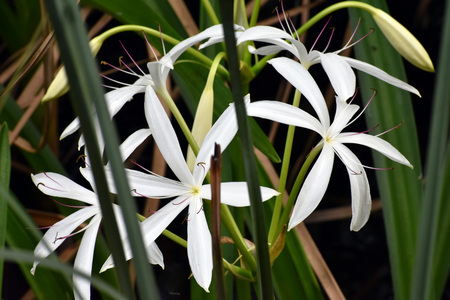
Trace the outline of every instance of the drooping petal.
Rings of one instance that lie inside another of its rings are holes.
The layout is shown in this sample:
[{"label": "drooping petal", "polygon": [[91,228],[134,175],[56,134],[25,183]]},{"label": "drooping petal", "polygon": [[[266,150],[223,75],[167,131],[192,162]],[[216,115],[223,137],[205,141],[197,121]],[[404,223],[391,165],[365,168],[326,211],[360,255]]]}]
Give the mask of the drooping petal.
[{"label": "drooping petal", "polygon": [[150,128],[151,129],[156,143],[166,162],[177,177],[181,182],[193,185],[193,177],[186,163],[179,144],[177,136],[168,117],[157,96],[153,89],[149,86],[148,86],[145,93],[145,115]]},{"label": "drooping petal", "polygon": [[[141,228],[146,249],[151,245],[162,232],[175,218],[190,203],[190,199],[187,199],[186,196],[182,196],[173,200],[167,204],[141,223]],[[110,255],[103,265],[100,272],[102,272],[115,266],[112,257]],[[132,257],[131,249],[129,243],[123,242],[124,248],[125,256],[127,260],[131,259]]]},{"label": "drooping petal", "polygon": [[98,200],[95,193],[81,186],[64,176],[57,173],[50,172],[48,173],[40,173],[35,175],[31,174],[32,180],[35,185],[45,194],[51,196],[71,199],[78,200],[93,205],[98,204]]},{"label": "drooping petal", "polygon": [[367,177],[364,168],[358,158],[345,146],[339,143],[334,143],[333,147],[344,164],[346,166],[350,181],[352,200],[352,219],[350,227],[350,230],[354,231],[358,231],[365,225],[369,218],[371,210],[371,200],[370,189]]},{"label": "drooping petal", "polygon": [[297,89],[302,93],[311,104],[318,116],[323,126],[327,128],[330,123],[327,106],[320,90],[315,81],[306,69],[299,63],[291,59],[282,57],[269,60],[268,63],[272,64],[277,71]]},{"label": "drooping petal", "polygon": [[202,206],[203,204],[201,200],[197,195],[192,200],[189,209],[187,239],[187,247],[189,263],[194,277],[197,282],[204,290],[208,292],[212,277],[212,270],[213,266],[212,257],[212,245],[211,236]]},{"label": "drooping petal", "polygon": [[324,144],[322,151],[303,184],[294,207],[288,226],[288,231],[300,223],[314,211],[319,204],[323,197],[327,188],[331,175],[334,159],[334,153],[332,148],[326,144]]},{"label": "drooping petal", "polygon": [[[245,207],[250,205],[247,183],[245,182],[222,182],[220,187],[221,191],[221,203],[237,207]],[[279,194],[276,190],[266,187],[260,187],[262,201],[265,201]],[[211,199],[211,186],[208,184],[202,186],[202,198],[207,199]]]},{"label": "drooping petal", "polygon": [[248,115],[253,117],[257,117],[270,120],[281,123],[300,127],[312,130],[322,135],[324,134],[324,129],[322,125],[316,118],[312,116],[308,113],[300,109],[288,104],[280,102],[267,100],[261,100],[263,101],[252,102],[248,107]]},{"label": "drooping petal", "polygon": [[390,75],[384,71],[370,64],[351,58],[347,57],[343,57],[351,67],[359,70],[373,76],[386,82],[401,89],[408,91],[415,94],[420,97],[421,96],[418,90],[412,86],[403,81],[396,78]]},{"label": "drooping petal", "polygon": [[[37,257],[43,258],[47,257],[50,253],[56,250],[63,242],[65,237],[69,235],[79,226],[85,221],[100,212],[100,208],[96,206],[89,206],[79,210],[60,221],[56,223],[51,227],[46,232],[41,240],[36,247],[33,254]],[[37,266],[39,262],[35,261],[31,270],[31,273],[34,274]]]},{"label": "drooping petal", "polygon": [[[166,178],[161,176],[157,176],[152,174],[148,174],[135,170],[126,169],[126,174],[133,196],[144,196],[152,198],[166,198],[178,196],[188,192],[189,188],[177,181]],[[105,172],[108,183],[109,189],[112,193],[117,193],[115,186],[112,172],[109,167],[105,167]],[[89,168],[80,168],[81,174],[89,181],[93,181],[93,175]]]},{"label": "drooping petal", "polygon": [[394,147],[388,142],[376,136],[366,134],[358,133],[347,132],[339,135],[337,140],[342,143],[350,143],[357,144],[369,147],[379,152],[394,161],[407,166],[413,169],[413,167],[407,159]]},{"label": "drooping petal", "polygon": [[[123,106],[126,102],[130,101],[135,94],[145,92],[145,86],[151,81],[145,77],[140,77],[136,82],[131,85],[116,89],[109,92],[105,94],[105,100],[110,113],[111,117],[115,115]],[[80,125],[78,117],[77,117],[68,125],[59,138],[62,139],[73,133],[79,129]]]},{"label": "drooping petal", "polygon": [[[81,241],[74,263],[74,269],[87,275],[87,276],[91,276],[93,259],[95,244],[99,228],[101,221],[100,215],[96,215],[90,222],[90,226],[85,232]],[[74,273],[73,280],[75,299],[83,300],[84,299],[90,299],[90,281],[82,276],[80,276]]]},{"label": "drooping petal", "polygon": [[321,64],[325,71],[340,101],[345,101],[352,97],[355,92],[356,86],[356,77],[353,71],[349,65],[344,58],[336,54],[332,53],[328,53],[324,54],[320,53]]}]

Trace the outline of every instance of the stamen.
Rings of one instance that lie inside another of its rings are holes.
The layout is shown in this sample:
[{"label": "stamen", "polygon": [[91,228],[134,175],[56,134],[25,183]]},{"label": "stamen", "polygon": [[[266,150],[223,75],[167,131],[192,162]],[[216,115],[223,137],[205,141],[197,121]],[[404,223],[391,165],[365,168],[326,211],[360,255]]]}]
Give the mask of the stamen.
[{"label": "stamen", "polygon": [[181,204],[190,198],[192,196],[189,196],[185,198],[185,199],[178,203],[171,203],[174,205],[180,205]]},{"label": "stamen", "polygon": [[401,123],[381,133],[376,135],[377,137],[389,132],[400,127],[403,123],[402,121]]},{"label": "stamen", "polygon": [[283,23],[280,17],[279,10],[278,12],[278,7],[275,8],[276,11],[279,22],[279,23],[281,26],[284,32],[285,31],[286,33],[285,27],[284,29]]},{"label": "stamen", "polygon": [[335,29],[333,26],[331,29],[332,31],[330,37],[326,46],[324,50],[322,51],[325,52],[326,52],[330,44],[335,31]]},{"label": "stamen", "polygon": [[360,113],[359,113],[357,117],[356,117],[347,124],[346,126],[348,126],[358,119],[365,111],[371,102],[374,98],[377,93],[378,92],[374,89],[373,88],[374,92],[368,102],[364,107]]},{"label": "stamen", "polygon": [[197,212],[198,215],[203,209],[203,203],[202,206],[200,208]]},{"label": "stamen", "polygon": [[131,59],[134,64],[141,72],[145,77],[145,74],[139,66],[134,60],[126,49],[121,41],[119,41],[122,46],[124,50],[127,54],[130,59]]},{"label": "stamen", "polygon": [[313,45],[310,50],[310,52],[313,50],[320,37],[324,31],[325,29],[328,25],[331,19],[331,16],[326,23],[317,37]]},{"label": "stamen", "polygon": [[145,39],[147,43],[147,44],[152,52],[154,56],[156,61],[158,61],[158,57],[157,57],[156,53],[153,48],[149,42],[145,33],[143,32],[142,32]]},{"label": "stamen", "polygon": [[[106,65],[118,71],[134,76],[136,76],[141,77],[133,71],[129,72],[123,69],[124,68],[119,68],[107,62],[103,61],[101,61],[101,65],[102,64]],[[125,63],[124,65],[129,69],[128,66],[127,67]],[[110,79],[107,77],[106,77],[106,78]]]},{"label": "stamen", "polygon": [[60,205],[67,207],[74,208],[84,208],[89,206],[77,206],[65,204],[58,201],[51,197],[50,197],[53,201]]},{"label": "stamen", "polygon": [[166,53],[164,41],[162,34],[161,26],[159,23],[159,29],[161,40],[162,45],[163,49],[163,52],[165,56],[166,54]]},{"label": "stamen", "polygon": [[282,11],[286,25],[288,29],[291,36],[294,37],[294,36],[288,22],[288,19],[290,19],[288,15],[286,15],[286,13],[284,9],[284,5],[282,0],[281,1],[280,0],[281,4]]}]

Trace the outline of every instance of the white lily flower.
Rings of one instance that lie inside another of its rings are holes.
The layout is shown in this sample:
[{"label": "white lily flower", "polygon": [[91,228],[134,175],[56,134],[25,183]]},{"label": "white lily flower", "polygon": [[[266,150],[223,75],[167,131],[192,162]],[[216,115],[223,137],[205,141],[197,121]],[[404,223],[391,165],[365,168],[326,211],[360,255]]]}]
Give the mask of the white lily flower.
[{"label": "white lily flower", "polygon": [[[369,183],[363,166],[357,157],[345,144],[358,144],[374,149],[394,161],[412,168],[408,160],[395,148],[389,143],[377,136],[373,136],[365,133],[351,132],[341,132],[352,122],[351,119],[358,110],[359,106],[336,100],[337,107],[333,123],[329,125],[318,120],[308,113],[291,105],[275,101],[258,101],[249,106],[249,115],[263,118],[289,125],[298,126],[316,131],[323,139],[318,146],[323,144],[323,148],[318,158],[304,182],[293,210],[289,224],[289,230],[300,223],[313,212],[323,198],[329,182],[334,161],[335,153],[346,166],[349,175],[352,199],[352,219],[350,227],[351,231],[358,231],[364,226],[369,217],[371,209],[371,199]],[[311,97],[323,97],[317,94]],[[323,110],[322,115],[328,112]]]},{"label": "white lily flower", "polygon": [[[308,70],[310,66],[320,63],[328,76],[332,85],[341,101],[345,101],[354,95],[356,84],[356,77],[352,68],[359,70],[382,80],[392,85],[420,96],[418,90],[406,83],[392,76],[380,69],[367,63],[351,58],[339,55],[340,52],[352,46],[351,40],[341,49],[334,52],[326,53],[315,50],[308,52],[303,44],[297,37],[277,28],[269,26],[255,26],[248,29],[238,37],[237,44],[249,41],[255,41],[268,43],[273,45],[268,46],[264,46],[257,49],[251,46],[248,47],[251,53],[261,55],[273,55],[285,49],[298,58],[299,62],[290,59],[291,66],[297,64]],[[282,67],[278,67],[277,63],[271,63],[283,77]]]},{"label": "white lily flower", "polygon": [[[188,38],[175,45],[170,51],[157,61],[147,63],[148,73],[146,73],[140,68],[136,64],[129,54],[128,55],[133,62],[138,67],[140,74],[128,67],[128,71],[120,70],[121,71],[138,78],[133,84],[128,84],[119,82],[123,87],[115,89],[105,94],[105,100],[111,116],[112,117],[136,94],[145,92],[147,87],[150,86],[157,92],[166,89],[166,81],[170,70],[172,69],[175,62],[187,49],[204,40],[209,38],[208,45],[223,41],[224,36],[223,31],[223,26],[219,24],[210,27],[196,35]],[[78,130],[80,126],[78,116],[62,133],[60,139],[64,138]],[[80,149],[84,144],[84,139],[81,138],[78,145]],[[235,28],[238,31],[243,31],[242,27],[236,25]],[[100,140],[101,145],[104,144]]]},{"label": "white lily flower", "polygon": [[[204,290],[208,291],[211,280],[213,267],[211,237],[203,210],[203,199],[211,199],[211,188],[209,184],[202,184],[210,167],[210,159],[213,153],[215,143],[220,145],[222,151],[226,148],[236,134],[238,128],[233,104],[221,115],[205,138],[200,148],[192,174],[185,160],[175,132],[164,110],[153,89],[147,86],[146,95],[145,114],[156,143],[169,166],[179,181],[172,180],[152,173],[144,173],[134,170],[126,170],[132,193],[136,196],[143,196],[153,198],[176,198],[160,209],[142,223],[145,245],[151,244],[174,219],[180,213],[189,206],[187,226],[187,248],[189,261],[194,278]],[[250,206],[247,186],[247,182],[228,182],[221,184],[221,202],[225,204],[239,207]],[[271,188],[261,187],[262,201],[268,200],[279,193]],[[114,267],[110,257],[105,263],[102,270]],[[125,252],[127,259],[131,259],[132,252],[126,247]],[[106,169],[108,181],[111,182],[112,175],[110,170]]]},{"label": "white lily flower", "polygon": [[[81,186],[62,175],[55,173],[41,173],[36,175],[31,175],[34,184],[44,193],[50,196],[59,197],[77,200],[89,204],[86,206],[81,206],[79,210],[73,213],[50,227],[36,247],[34,253],[35,256],[43,259],[58,248],[66,238],[74,235],[78,233],[84,232],[74,263],[74,269],[87,275],[90,276],[92,271],[92,264],[96,239],[102,217],[100,205],[96,193]],[[85,278],[74,273],[73,277],[74,291],[75,299],[90,299],[90,281]],[[164,268],[163,256],[155,242],[147,248],[147,256],[150,263],[159,265]],[[114,204],[113,206],[121,238],[126,236],[126,229],[120,207]],[[74,232],[81,224],[90,219],[88,225],[78,231]],[[35,261],[30,272],[34,275],[39,261]]]}]

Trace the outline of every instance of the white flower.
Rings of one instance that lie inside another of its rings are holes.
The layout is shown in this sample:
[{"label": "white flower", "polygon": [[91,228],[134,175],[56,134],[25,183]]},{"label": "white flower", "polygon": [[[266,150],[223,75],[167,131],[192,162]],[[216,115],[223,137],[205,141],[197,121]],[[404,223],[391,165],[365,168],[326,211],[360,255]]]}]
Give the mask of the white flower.
[{"label": "white flower", "polygon": [[[207,291],[211,281],[213,263],[212,258],[211,237],[203,210],[203,199],[211,199],[211,188],[209,184],[202,184],[210,167],[210,160],[214,150],[215,142],[221,146],[222,151],[227,147],[237,132],[237,123],[233,104],[226,110],[213,126],[201,145],[195,164],[193,172],[190,171],[183,156],[176,134],[166,114],[153,89],[147,86],[146,97],[145,113],[154,138],[167,163],[179,181],[172,180],[152,173],[147,174],[134,170],[126,170],[132,193],[136,196],[144,196],[152,198],[176,198],[142,222],[145,245],[151,244],[184,208],[189,207],[187,226],[187,243],[188,257],[193,275],[200,286]],[[246,182],[227,182],[221,184],[221,203],[239,207],[250,205]],[[271,188],[261,187],[262,200],[267,200],[279,193]],[[112,267],[112,263],[109,258],[105,263],[102,270]],[[124,250],[127,258],[131,258],[131,253],[129,247]],[[110,170],[106,169],[109,183],[112,177]]]},{"label": "white flower", "polygon": [[[184,53],[187,49],[200,42],[206,39],[210,39],[207,45],[223,41],[223,26],[220,24],[208,28],[195,36],[189,37],[173,47],[170,51],[157,61],[147,63],[148,74],[138,67],[140,74],[134,71],[130,68],[126,71],[122,71],[138,78],[133,84],[119,83],[125,86],[113,90],[105,94],[105,100],[111,116],[112,117],[124,106],[126,102],[130,101],[135,94],[142,93],[146,91],[147,86],[151,86],[156,92],[161,92],[166,90],[166,81],[170,70],[173,69],[173,65],[180,55]],[[77,117],[62,133],[60,139],[62,139],[75,132],[81,126]],[[84,145],[84,140],[82,137],[79,142],[79,149]],[[239,26],[235,26],[235,30],[244,30]],[[127,53],[130,58],[132,57]],[[102,141],[99,142],[103,145]]]},{"label": "white flower", "polygon": [[[248,105],[248,115],[263,118],[290,125],[306,128],[316,132],[323,138],[318,146],[323,145],[322,151],[306,179],[298,196],[289,224],[289,230],[304,220],[318,206],[324,195],[330,179],[335,153],[346,166],[349,175],[352,198],[352,221],[349,229],[359,231],[367,221],[371,210],[371,202],[370,189],[364,167],[356,156],[343,144],[357,144],[369,147],[379,152],[392,160],[413,168],[408,160],[393,146],[379,137],[364,133],[350,132],[341,132],[353,121],[350,121],[358,110],[359,106],[340,101],[336,101],[337,106],[334,120],[331,125],[327,109],[323,101],[323,97],[317,85],[309,74],[304,70],[305,74],[295,80],[294,84],[310,102],[318,115],[319,120],[308,113],[291,105],[274,101],[259,101]],[[277,60],[289,60],[286,58],[277,58]]]},{"label": "white flower", "polygon": [[[356,69],[378,78],[390,84],[420,96],[418,90],[406,83],[390,75],[378,68],[367,63],[348,57],[337,55],[342,51],[352,46],[349,41],[346,46],[337,51],[329,53],[325,53],[315,50],[308,52],[302,42],[296,37],[292,36],[283,30],[274,27],[266,26],[256,26],[248,29],[240,35],[237,41],[238,44],[249,41],[255,41],[268,43],[273,45],[268,46],[264,46],[257,49],[253,47],[249,46],[249,51],[254,54],[265,55],[273,55],[285,49],[299,59],[300,63],[293,60],[289,60],[289,65],[299,65],[303,68],[307,69],[314,64],[321,63],[338,97],[341,101],[345,101],[354,95],[356,83],[356,78],[352,68]],[[281,75],[290,81],[285,75],[285,66],[278,65],[278,62],[269,61]]]},{"label": "white flower", "polygon": [[[77,200],[89,204],[86,206],[81,206],[79,210],[73,213],[50,227],[36,247],[34,253],[35,257],[44,258],[54,251],[62,244],[66,237],[72,236],[78,233],[84,232],[74,263],[74,269],[89,276],[91,275],[95,243],[98,231],[102,218],[101,210],[97,194],[81,186],[62,175],[55,173],[41,173],[36,175],[31,175],[34,184],[44,193],[50,196],[59,197]],[[73,279],[75,299],[90,299],[90,281],[74,273]],[[161,265],[164,269],[163,257],[158,247],[154,243],[147,248],[147,255],[150,263]],[[126,230],[121,210],[118,205],[113,205],[114,210],[121,237],[126,237]],[[73,232],[88,219],[91,219],[88,225],[78,231]],[[30,272],[34,275],[39,261],[35,261]]]}]

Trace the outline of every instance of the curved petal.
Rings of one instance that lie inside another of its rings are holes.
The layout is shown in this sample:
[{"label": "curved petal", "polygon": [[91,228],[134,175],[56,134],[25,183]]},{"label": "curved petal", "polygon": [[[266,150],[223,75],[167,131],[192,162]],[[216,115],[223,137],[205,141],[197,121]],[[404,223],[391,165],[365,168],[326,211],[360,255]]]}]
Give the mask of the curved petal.
[{"label": "curved petal", "polygon": [[345,101],[353,96],[355,92],[356,86],[356,77],[352,69],[346,61],[346,60],[338,55],[331,53],[324,54],[320,53],[321,64],[325,71],[337,95],[339,100]]},{"label": "curved petal", "polygon": [[211,236],[202,207],[203,203],[197,195],[191,202],[189,209],[187,240],[187,247],[189,263],[194,277],[199,285],[208,293],[212,277],[212,270],[213,266],[212,257],[212,245]]},{"label": "curved petal", "polygon": [[81,201],[89,204],[94,205],[98,204],[98,200],[97,195],[93,192],[85,188],[62,175],[57,173],[50,172],[48,173],[40,173],[36,175],[31,174],[32,181],[41,191],[47,195],[57,197],[72,199]]},{"label": "curved petal", "polygon": [[193,177],[186,163],[179,144],[178,139],[170,121],[155,92],[150,86],[147,86],[145,94],[145,115],[150,128],[152,130],[153,136],[163,157],[165,158],[166,162],[180,181],[188,184],[193,185]]},{"label": "curved petal", "polygon": [[163,270],[165,267],[164,262],[163,255],[161,251],[157,245],[156,242],[154,242],[152,243],[146,247],[147,258],[149,262],[150,263],[154,265],[160,265]]},{"label": "curved petal", "polygon": [[[86,230],[81,241],[74,263],[74,269],[85,274],[90,277],[91,275],[94,250],[98,231],[101,221],[101,217],[98,215],[92,219],[90,223],[90,227]],[[87,279],[74,273],[73,280],[75,299],[83,300],[84,299],[90,299],[90,283],[89,279]]]},{"label": "curved petal", "polygon": [[358,158],[344,145],[337,143],[333,146],[339,157],[346,166],[350,181],[352,200],[352,219],[350,227],[350,230],[354,231],[358,231],[365,225],[369,218],[371,210],[371,201],[370,188],[364,168]]},{"label": "curved petal", "polygon": [[355,133],[347,132],[339,135],[337,140],[342,143],[350,143],[357,144],[369,147],[379,152],[394,161],[407,166],[413,169],[413,167],[407,159],[393,146],[388,142],[376,136],[360,133]]},{"label": "curved petal", "polygon": [[[162,232],[186,206],[190,204],[190,199],[186,199],[186,197],[182,196],[175,199],[167,204],[141,223],[141,229],[143,236],[146,249],[151,245]],[[105,271],[110,268],[114,267],[113,257],[110,255],[101,268],[100,273]],[[124,250],[126,259],[128,260],[132,258],[131,248],[128,242],[123,242]]]},{"label": "curved petal", "polygon": [[[181,183],[164,177],[151,174],[147,174],[139,171],[126,169],[126,173],[130,187],[133,196],[143,196],[153,198],[166,198],[178,196],[182,194],[185,194],[191,190]],[[105,172],[108,183],[109,189],[112,193],[117,193],[114,183],[114,178],[111,170],[109,167],[105,167]],[[93,181],[93,175],[89,168],[80,168],[81,174],[89,181]]]},{"label": "curved petal", "polygon": [[328,186],[331,175],[334,159],[334,153],[332,148],[326,144],[324,144],[322,151],[309,174],[308,175],[301,189],[296,202],[289,222],[288,231],[300,223],[314,211],[322,199]]},{"label": "curved petal", "polygon": [[382,80],[392,85],[397,87],[415,94],[420,97],[422,96],[417,89],[403,81],[400,80],[390,75],[384,71],[374,66],[369,64],[352,58],[344,57],[344,58],[351,67],[359,70]]},{"label": "curved petal", "polygon": [[[210,159],[214,152],[215,143],[220,144],[222,153],[224,151],[236,134],[238,129],[237,121],[235,113],[235,108],[234,104],[231,104],[222,114],[214,124],[203,141],[196,159],[193,172],[194,182],[198,185],[202,183],[210,167]],[[203,165],[199,165],[200,162]]]},{"label": "curved petal", "polygon": [[272,64],[277,71],[297,89],[303,94],[313,107],[324,127],[328,128],[330,124],[328,110],[324,98],[319,88],[310,73],[299,63],[291,59],[282,57],[269,60],[268,63]]},{"label": "curved petal", "polygon": [[151,130],[149,129],[139,129],[130,135],[120,146],[120,151],[122,159],[122,161],[124,161],[133,153],[135,149],[143,143],[151,134]]},{"label": "curved petal", "polygon": [[292,105],[280,102],[267,100],[261,100],[263,101],[252,102],[248,107],[248,115],[253,117],[257,117],[281,123],[300,127],[312,130],[318,133],[323,136],[325,133],[325,129],[319,121],[308,113]]},{"label": "curved petal", "polygon": [[[81,209],[63,219],[55,224],[47,230],[43,237],[36,247],[34,251],[34,256],[38,257],[43,258],[47,257],[50,253],[56,250],[63,242],[65,237],[69,235],[79,226],[86,220],[99,213],[100,212],[100,208],[96,206],[90,206]],[[37,266],[39,262],[35,261],[31,270],[31,273],[34,275]]]},{"label": "curved petal", "polygon": [[[221,191],[221,203],[237,207],[242,207],[249,206],[250,204],[249,196],[248,191],[247,182],[223,182],[220,187]],[[262,201],[266,201],[280,193],[275,190],[267,187],[260,187]],[[207,199],[211,199],[211,186],[208,184],[202,186],[202,198]]]}]

